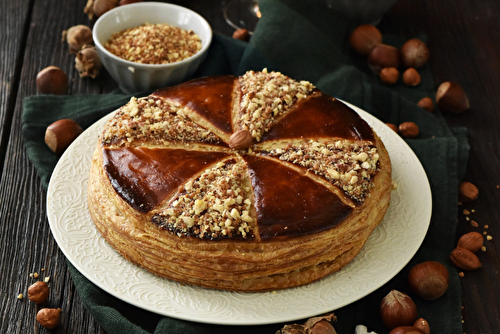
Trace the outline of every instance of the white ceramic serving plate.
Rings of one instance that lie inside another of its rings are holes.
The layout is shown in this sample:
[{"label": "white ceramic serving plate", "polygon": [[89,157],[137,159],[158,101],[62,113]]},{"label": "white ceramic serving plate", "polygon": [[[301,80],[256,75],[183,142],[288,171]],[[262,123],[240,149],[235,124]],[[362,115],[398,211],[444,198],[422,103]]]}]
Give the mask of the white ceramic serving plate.
[{"label": "white ceramic serving plate", "polygon": [[[167,3],[151,2],[142,2],[117,7],[107,12],[98,19],[93,28],[93,37],[96,48],[103,64],[122,90],[127,93],[148,92],[155,89],[177,84],[191,77],[205,57],[212,39],[212,31],[210,26],[204,18],[195,12],[180,6]],[[105,49],[104,45],[112,35],[125,29],[139,26],[146,23],[152,24],[165,23],[186,30],[192,30],[200,37],[202,44],[201,50],[190,58],[170,64],[142,64],[125,60],[116,56]]]},{"label": "white ceramic serving plate", "polygon": [[86,198],[88,177],[92,155],[105,122],[113,113],[105,117],[86,130],[63,154],[52,175],[47,194],[47,214],[53,235],[63,253],[80,272],[100,288],[119,299],[143,309],[163,315],[186,320],[206,323],[232,325],[255,325],[294,321],[332,311],[356,301],[379,288],[396,275],[412,258],[420,246],[429,228],[432,205],[430,186],[423,167],[409,146],[392,130],[380,121],[357,107],[350,105],[371,125],[383,141],[391,157],[393,169],[393,179],[397,186],[392,192],[390,206],[382,222],[369,237],[366,244],[356,258],[340,271],[313,283],[301,287],[262,293],[242,293],[212,290],[181,284],[152,274],[126,260],[109,245],[96,229],[88,211]]}]

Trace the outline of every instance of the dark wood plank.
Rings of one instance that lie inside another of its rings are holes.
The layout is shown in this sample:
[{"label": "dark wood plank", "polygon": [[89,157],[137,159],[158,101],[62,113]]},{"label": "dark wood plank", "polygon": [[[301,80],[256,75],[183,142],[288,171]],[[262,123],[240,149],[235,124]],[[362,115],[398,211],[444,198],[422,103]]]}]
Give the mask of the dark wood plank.
[{"label": "dark wood plank", "polygon": [[[18,293],[26,294],[28,286],[36,280],[29,275],[35,272],[50,277],[51,295],[46,305],[64,309],[62,325],[50,333],[104,333],[103,329],[85,310],[68,274],[65,259],[52,237],[46,217],[44,189],[26,155],[21,137],[21,122],[22,98],[36,93],[35,77],[39,70],[49,65],[59,66],[69,74],[71,94],[95,94],[109,92],[117,87],[105,72],[99,79],[80,79],[74,67],[74,56],[69,55],[65,44],[60,42],[60,33],[75,24],[92,24],[82,12],[86,1],[22,0],[0,3],[0,11],[8,14],[0,20],[0,35],[2,64],[0,71],[2,82],[0,89],[0,128],[1,148],[5,155],[0,186],[0,214],[2,221],[0,228],[0,269],[2,273],[0,301],[0,333],[49,333],[35,323],[36,306],[26,299],[17,300]],[[437,83],[449,80],[459,83],[468,93],[472,109],[461,115],[445,115],[450,126],[464,126],[468,128],[471,152],[465,179],[479,185],[480,197],[476,202],[460,207],[473,212],[468,217],[478,222],[479,228],[472,227],[464,214],[458,216],[458,235],[474,230],[492,235],[494,240],[486,241],[486,252],[478,254],[484,267],[475,272],[466,273],[463,279],[464,333],[493,333],[497,331],[500,317],[500,289],[499,284],[500,252],[495,242],[500,236],[499,225],[500,180],[497,171],[499,164],[500,95],[496,92],[500,84],[499,72],[500,38],[499,19],[500,3],[486,0],[471,2],[464,0],[430,0],[423,2],[400,0],[384,18],[380,25],[384,32],[409,37],[426,34],[431,52],[430,63]],[[214,31],[231,36],[233,29],[223,21],[220,1],[181,0],[173,2],[197,11],[210,22]]]},{"label": "dark wood plank", "polygon": [[[479,199],[473,203],[460,206],[457,229],[457,237],[471,231],[476,231],[493,236],[493,241],[485,240],[486,251],[478,254],[483,266],[480,270],[473,272],[465,272],[465,276],[461,280],[463,292],[463,327],[465,333],[493,333],[498,331],[500,315],[500,288],[499,284],[500,252],[495,240],[500,237],[499,223],[500,213],[498,206],[500,199],[500,179],[498,175],[500,131],[500,94],[498,94],[500,66],[500,32],[499,25],[500,3],[492,1],[442,1],[436,0],[420,2],[408,0],[400,0],[385,17],[381,25],[385,31],[413,38],[421,33],[426,33],[431,54],[430,63],[437,85],[444,81],[453,81],[458,83],[464,88],[470,100],[471,110],[459,115],[444,114],[448,124],[453,127],[466,127],[471,148],[467,170],[464,180],[472,182],[478,186],[480,193]],[[472,227],[469,220],[475,220],[480,227]],[[464,208],[471,212],[470,216],[463,213]]]},{"label": "dark wood plank", "polygon": [[[0,190],[0,212],[4,223],[1,227],[2,245],[9,245],[1,248],[2,263],[1,268],[4,275],[2,282],[9,282],[9,285],[2,285],[1,303],[2,319],[0,326],[0,333],[49,333],[35,322],[37,306],[27,299],[27,289],[30,284],[47,276],[50,277],[51,294],[45,305],[49,307],[61,307],[64,311],[61,325],[50,333],[104,333],[101,328],[82,306],[67,270],[65,258],[52,237],[46,216],[45,190],[41,186],[40,181],[24,150],[21,134],[21,122],[22,98],[37,94],[35,79],[38,72],[46,66],[53,65],[60,67],[68,74],[70,84],[69,93],[100,93],[107,90],[102,87],[105,80],[80,79],[74,66],[74,56],[68,54],[67,46],[61,42],[61,32],[73,25],[90,23],[83,13],[84,3],[73,1],[63,3],[54,0],[50,1],[33,1],[33,7],[30,15],[24,15],[30,19],[26,27],[25,48],[21,58],[22,64],[15,99],[15,109],[11,111],[12,121],[10,135],[6,152]],[[41,276],[37,279],[29,276],[36,272]],[[16,298],[21,292],[25,297],[21,300]],[[9,28],[15,28],[15,24],[11,22]],[[27,0],[24,7],[29,7]],[[6,65],[2,70],[10,68]]]},{"label": "dark wood plank", "polygon": [[2,160],[6,150],[12,115],[16,97],[19,78],[19,74],[22,64],[20,60],[24,51],[25,41],[25,36],[27,32],[26,24],[29,20],[31,11],[30,0],[21,0],[19,1],[4,1],[0,3],[0,10],[2,14],[0,21],[0,46],[0,57],[2,64],[0,67],[0,79],[1,79],[0,92],[0,162]]}]

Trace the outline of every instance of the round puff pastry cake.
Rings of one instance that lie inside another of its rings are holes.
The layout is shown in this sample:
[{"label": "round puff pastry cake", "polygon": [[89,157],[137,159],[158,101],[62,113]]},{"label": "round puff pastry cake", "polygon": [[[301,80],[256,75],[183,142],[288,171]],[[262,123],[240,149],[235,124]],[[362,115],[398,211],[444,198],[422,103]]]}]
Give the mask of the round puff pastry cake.
[{"label": "round puff pastry cake", "polygon": [[195,79],[176,86],[158,90],[146,98],[133,98],[106,123],[93,156],[88,191],[88,204],[93,221],[105,239],[127,259],[156,274],[179,282],[210,288],[238,291],[265,291],[293,287],[312,282],[341,269],[357,255],[372,231],[382,219],[389,204],[391,187],[391,163],[383,143],[367,123],[342,102],[321,92],[308,82],[294,80],[280,73],[251,71],[241,76],[220,76]]}]

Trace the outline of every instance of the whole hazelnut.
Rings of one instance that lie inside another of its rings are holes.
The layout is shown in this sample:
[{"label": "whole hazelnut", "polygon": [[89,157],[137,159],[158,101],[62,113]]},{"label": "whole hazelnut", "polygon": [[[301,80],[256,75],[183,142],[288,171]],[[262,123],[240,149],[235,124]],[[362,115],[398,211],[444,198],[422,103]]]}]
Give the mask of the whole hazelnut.
[{"label": "whole hazelnut", "polygon": [[399,132],[403,138],[414,138],[418,137],[419,133],[419,128],[417,124],[413,122],[404,122],[399,125]]},{"label": "whole hazelnut", "polygon": [[467,181],[464,181],[460,183],[459,188],[459,199],[462,203],[466,203],[474,201],[478,198],[478,188],[473,184]]},{"label": "whole hazelnut", "polygon": [[83,131],[81,127],[76,121],[69,119],[61,119],[49,125],[46,130],[45,137],[45,142],[52,151],[57,154],[61,154]]},{"label": "whole hazelnut", "polygon": [[396,290],[392,290],[382,299],[380,306],[380,312],[383,322],[388,329],[392,329],[401,326],[409,326],[413,324],[417,317],[417,307],[411,298],[406,294]]},{"label": "whole hazelnut", "polygon": [[69,47],[69,52],[74,53],[78,52],[84,45],[89,45],[93,43],[92,30],[88,26],[84,25],[78,25],[71,27],[67,30],[63,31],[62,35],[63,41],[66,41]]},{"label": "whole hazelnut", "polygon": [[450,259],[454,266],[464,270],[471,271],[479,269],[482,265],[479,259],[475,254],[468,250],[461,247],[457,247],[451,252]]},{"label": "whole hazelnut", "polygon": [[98,54],[94,46],[86,45],[77,53],[75,60],[75,67],[78,71],[81,78],[86,77],[96,78],[99,74],[102,67],[102,63]]},{"label": "whole hazelnut", "polygon": [[108,11],[114,8],[118,5],[118,0],[87,0],[87,3],[84,9],[84,11],[90,19],[94,19],[94,16],[98,17],[102,15]]},{"label": "whole hazelnut", "polygon": [[421,318],[418,318],[413,325],[413,327],[417,328],[423,331],[424,333],[425,334],[430,334],[430,328],[429,324],[425,319]]},{"label": "whole hazelnut", "polygon": [[44,303],[47,299],[49,294],[49,288],[46,282],[40,281],[38,281],[29,286],[28,291],[28,299],[38,304]]},{"label": "whole hazelnut", "polygon": [[49,94],[62,95],[67,93],[68,89],[68,78],[65,72],[61,69],[55,66],[48,66],[42,70],[38,73],[36,79],[36,83],[38,90],[41,94]]},{"label": "whole hazelnut", "polygon": [[329,321],[325,320],[321,320],[313,325],[310,329],[310,333],[313,334],[336,334],[336,332],[333,326]]},{"label": "whole hazelnut", "polygon": [[37,314],[36,319],[40,324],[42,326],[48,329],[52,329],[56,327],[59,323],[60,319],[60,315],[62,310],[60,308],[54,309],[56,308],[43,308],[39,310]]},{"label": "whole hazelnut", "polygon": [[142,2],[144,0],[120,0],[118,4],[118,6],[121,6],[134,3]]},{"label": "whole hazelnut", "polygon": [[434,104],[431,98],[427,97],[425,97],[418,101],[417,105],[422,108],[430,112],[432,112],[434,109]]},{"label": "whole hazelnut", "polygon": [[238,130],[231,135],[229,141],[229,146],[234,149],[239,150],[245,149],[251,146],[253,138],[252,137],[251,133],[247,130]]},{"label": "whole hazelnut", "polygon": [[416,265],[411,269],[408,275],[408,283],[411,289],[418,295],[425,300],[434,300],[442,296],[447,291],[449,283],[449,274],[447,268],[441,263],[434,261],[427,261]]},{"label": "whole hazelnut", "polygon": [[438,88],[436,94],[436,102],[439,108],[445,111],[452,113],[461,113],[469,109],[470,107],[468,98],[465,92],[461,86],[455,83],[447,81],[442,83]]},{"label": "whole hazelnut", "polygon": [[425,334],[421,329],[411,326],[401,326],[396,328],[395,328],[390,331],[389,334]]},{"label": "whole hazelnut", "polygon": [[398,131],[399,131],[397,126],[391,123],[385,123],[387,126],[395,132],[398,133]]},{"label": "whole hazelnut", "polygon": [[408,86],[416,86],[420,84],[421,82],[421,77],[417,70],[414,68],[407,68],[403,73],[402,77],[402,81]]},{"label": "whole hazelnut", "polygon": [[460,247],[464,248],[474,253],[480,250],[483,245],[484,242],[482,234],[478,232],[470,232],[461,236],[458,241],[457,246]]},{"label": "whole hazelnut", "polygon": [[378,75],[383,68],[392,67],[397,68],[399,65],[399,53],[398,49],[393,46],[381,43],[374,46],[368,56],[368,65],[374,74]]},{"label": "whole hazelnut", "polygon": [[367,56],[374,47],[376,45],[382,43],[382,35],[378,28],[373,25],[365,24],[357,27],[351,34],[349,38],[349,43],[353,50],[360,55]]},{"label": "whole hazelnut", "polygon": [[381,70],[379,75],[382,82],[386,84],[391,85],[395,84],[398,81],[399,77],[399,70],[394,67],[386,67],[388,68],[384,68]]},{"label": "whole hazelnut", "polygon": [[250,37],[250,34],[248,30],[246,29],[241,28],[234,31],[232,37],[235,39],[241,40],[246,42],[249,41]]},{"label": "whole hazelnut", "polygon": [[401,52],[401,61],[405,67],[412,67],[417,69],[422,67],[428,62],[429,56],[429,50],[425,43],[418,39],[414,38],[409,40],[403,44],[400,50]]}]

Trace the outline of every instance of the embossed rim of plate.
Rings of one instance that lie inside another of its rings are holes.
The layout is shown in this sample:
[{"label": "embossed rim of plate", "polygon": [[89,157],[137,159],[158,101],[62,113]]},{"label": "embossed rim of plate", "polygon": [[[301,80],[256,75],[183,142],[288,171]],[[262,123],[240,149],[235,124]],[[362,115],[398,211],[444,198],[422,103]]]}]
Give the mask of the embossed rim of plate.
[{"label": "embossed rim of plate", "polygon": [[156,276],[130,263],[110,247],[94,226],[87,209],[86,196],[91,157],[103,126],[113,113],[104,117],[81,134],[61,157],[52,174],[47,193],[47,214],[52,233],[60,249],[79,272],[104,291],[132,305],[162,315],[195,322],[229,325],[260,325],[293,321],[332,311],[356,301],[379,288],[401,271],[414,255],[424,239],[430,223],[432,204],[430,185],[421,163],[408,145],[397,134],[376,118],[351,104],[346,103],[371,125],[383,141],[391,157],[393,168],[393,180],[398,184],[391,197],[391,204],[382,222],[374,231],[357,257],[340,271],[313,283],[301,287],[262,293],[241,293],[213,290],[184,285]]}]

